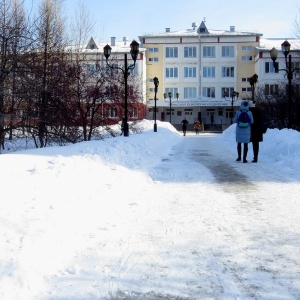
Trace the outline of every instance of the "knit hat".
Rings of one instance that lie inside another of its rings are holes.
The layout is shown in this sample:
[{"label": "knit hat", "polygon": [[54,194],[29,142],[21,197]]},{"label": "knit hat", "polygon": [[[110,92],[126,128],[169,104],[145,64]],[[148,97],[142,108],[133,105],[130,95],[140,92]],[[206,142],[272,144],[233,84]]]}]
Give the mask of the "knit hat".
[{"label": "knit hat", "polygon": [[244,110],[247,109],[245,110],[249,109],[249,105],[248,101],[243,101],[241,104],[240,109]]}]

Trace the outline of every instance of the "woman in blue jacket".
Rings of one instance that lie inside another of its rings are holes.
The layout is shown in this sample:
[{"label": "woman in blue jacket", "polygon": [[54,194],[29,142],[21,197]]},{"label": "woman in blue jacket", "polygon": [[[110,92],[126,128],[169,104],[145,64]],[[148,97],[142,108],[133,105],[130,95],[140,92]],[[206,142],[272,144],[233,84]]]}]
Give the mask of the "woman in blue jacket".
[{"label": "woman in blue jacket", "polygon": [[[242,145],[243,144],[244,145],[243,152],[243,163],[247,163],[248,143],[250,142],[251,134],[251,124],[253,124],[253,116],[250,110],[249,109],[249,105],[248,101],[243,101],[241,104],[240,108],[236,113],[235,117],[234,118],[234,123],[236,123],[236,137],[237,147],[238,157],[235,161],[241,161]],[[239,118],[242,113],[242,112],[246,112],[248,114],[249,118],[249,122],[248,126],[244,127],[240,127],[239,124]]]}]

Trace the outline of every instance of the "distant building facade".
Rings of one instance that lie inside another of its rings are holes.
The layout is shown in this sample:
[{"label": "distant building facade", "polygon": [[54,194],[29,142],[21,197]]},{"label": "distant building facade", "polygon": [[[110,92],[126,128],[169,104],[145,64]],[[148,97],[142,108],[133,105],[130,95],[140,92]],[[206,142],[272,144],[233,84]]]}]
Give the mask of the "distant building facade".
[{"label": "distant building facade", "polygon": [[[288,83],[287,76],[285,71],[286,67],[285,57],[282,51],[281,45],[286,39],[278,38],[274,38],[270,39],[261,39],[260,44],[256,47],[255,52],[255,71],[259,76],[259,80],[258,84],[263,90],[265,96],[269,98],[277,94],[282,83],[284,85]],[[287,40],[291,45],[291,49],[289,54],[292,55],[292,70],[295,70],[292,83],[294,92],[297,92],[299,96],[299,81],[296,80],[297,76],[299,77],[300,55],[300,40],[291,38]],[[278,68],[274,68],[273,62],[270,56],[270,50],[273,48],[277,49],[278,53],[278,57],[276,61],[277,67]]]},{"label": "distant building facade", "polygon": [[[198,28],[194,22],[191,29],[172,32],[168,27],[164,33],[139,36],[143,48],[147,49],[146,56],[146,82],[148,106],[147,117],[152,119],[154,103],[154,90],[153,79],[156,75],[159,79],[159,86],[157,96],[157,119],[168,121],[171,114],[173,124],[180,124],[184,116],[191,124],[198,118],[202,124],[210,124],[212,114],[215,124],[227,125],[231,122],[232,110],[240,106],[241,99],[251,99],[251,87],[248,80],[255,72],[255,50],[259,45],[262,34],[249,32],[237,32],[232,25],[228,31],[208,30],[203,21]],[[170,105],[169,92],[172,92],[171,107],[170,112]],[[178,102],[175,94],[179,93]],[[164,100],[164,92],[168,96]],[[238,91],[238,97],[233,97]]]},{"label": "distant building facade", "polygon": [[[236,31],[234,26],[230,26],[229,30],[208,30],[204,21],[198,26],[194,22],[191,29],[172,32],[168,27],[163,33],[144,35],[140,36],[140,49],[135,68],[131,73],[138,86],[140,98],[138,102],[130,104],[130,92],[128,96],[129,102],[128,121],[140,120],[144,118],[153,119],[154,113],[154,85],[153,78],[158,77],[159,83],[156,101],[157,111],[156,115],[157,120],[169,121],[171,113],[172,124],[179,125],[184,117],[192,124],[198,119],[203,125],[210,124],[213,118],[215,125],[220,125],[223,129],[231,124],[233,115],[240,105],[242,100],[252,100],[252,90],[249,79],[255,74],[259,77],[256,86],[262,88],[266,97],[271,97],[278,91],[280,82],[287,82],[286,73],[279,70],[286,68],[284,55],[281,50],[281,45],[285,39],[275,38],[269,39],[263,38],[261,33]],[[108,43],[112,47],[111,62],[122,68],[124,64],[124,54],[127,54],[128,64],[132,63],[130,52],[130,42],[125,36],[121,42],[114,37],[108,42],[97,43],[91,38],[84,50],[86,57],[86,68],[92,70],[97,68],[97,64],[106,65],[106,60],[103,54],[103,47]],[[112,107],[108,99],[101,111],[114,122],[120,121],[124,116],[123,103],[116,108]],[[300,54],[300,40],[294,39],[289,39],[293,61],[293,67],[299,68]],[[274,46],[278,51],[278,70],[274,69],[273,62],[270,56],[270,51]],[[170,106],[169,91],[172,95]],[[294,88],[300,89],[298,84]],[[179,98],[175,97],[178,92]]]}]

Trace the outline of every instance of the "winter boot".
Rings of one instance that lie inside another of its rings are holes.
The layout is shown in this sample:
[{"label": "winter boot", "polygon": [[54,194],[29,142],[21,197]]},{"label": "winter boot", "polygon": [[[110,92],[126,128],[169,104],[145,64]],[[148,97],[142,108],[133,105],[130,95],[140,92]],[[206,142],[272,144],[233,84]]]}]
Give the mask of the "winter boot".
[{"label": "winter boot", "polygon": [[256,163],[257,163],[258,159],[259,146],[259,142],[252,142],[253,144],[253,155],[254,153],[253,161],[251,162]]},{"label": "winter boot", "polygon": [[238,143],[237,145],[238,159],[237,157],[236,161],[241,161],[241,143]]},{"label": "winter boot", "polygon": [[246,160],[247,156],[248,148],[248,144],[246,143],[244,143],[243,159],[243,163],[247,163],[247,158]]}]

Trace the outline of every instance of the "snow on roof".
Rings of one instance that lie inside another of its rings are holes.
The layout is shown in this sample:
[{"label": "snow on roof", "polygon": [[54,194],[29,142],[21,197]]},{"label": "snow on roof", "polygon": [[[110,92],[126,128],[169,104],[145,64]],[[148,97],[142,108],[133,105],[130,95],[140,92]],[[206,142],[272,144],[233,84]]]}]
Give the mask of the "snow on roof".
[{"label": "snow on roof", "polygon": [[187,30],[171,31],[160,33],[150,33],[142,35],[140,36],[143,37],[164,37],[171,36],[169,37],[176,36],[226,36],[231,36],[244,35],[242,36],[249,35],[262,35],[261,33],[246,31],[219,30],[209,29],[208,30],[209,33],[202,33],[198,34],[197,30],[191,29],[185,29]]},{"label": "snow on roof", "polygon": [[268,50],[268,51],[274,47],[275,48],[279,50],[281,50],[281,45],[286,39],[291,45],[291,51],[300,49],[300,39],[288,38],[289,39],[283,38],[262,38],[261,37],[260,42],[258,47],[255,47],[259,50]]},{"label": "snow on roof", "polygon": [[[132,41],[119,41],[115,40],[114,42],[114,46],[113,47],[111,41],[99,42],[95,42],[97,48],[92,49],[88,48],[87,49],[87,44],[78,46],[74,46],[72,45],[67,48],[68,50],[84,52],[89,53],[102,53],[103,51],[103,47],[104,47],[108,44],[112,48],[111,52],[114,53],[129,53],[130,51],[130,45]],[[139,52],[144,52],[147,50],[144,48],[139,47]]]}]

